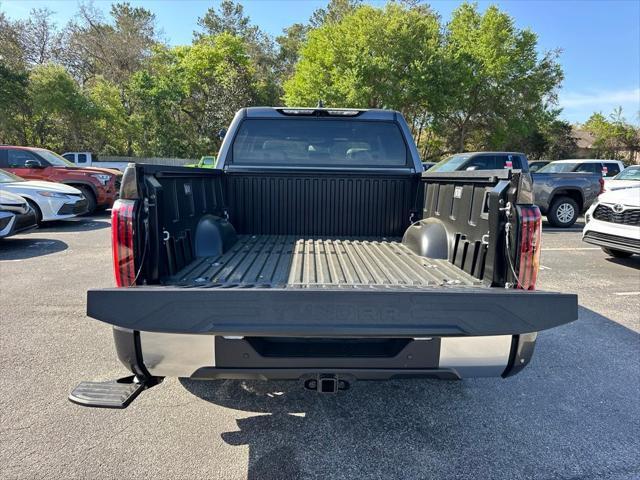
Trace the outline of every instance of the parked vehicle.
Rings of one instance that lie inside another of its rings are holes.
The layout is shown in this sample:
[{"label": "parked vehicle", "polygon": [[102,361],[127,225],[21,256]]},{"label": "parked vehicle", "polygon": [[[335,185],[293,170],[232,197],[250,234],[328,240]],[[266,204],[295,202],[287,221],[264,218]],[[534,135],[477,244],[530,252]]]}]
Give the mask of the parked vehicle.
[{"label": "parked vehicle", "polygon": [[428,170],[436,164],[436,162],[427,162],[423,161],[422,164],[424,171],[426,171]]},{"label": "parked vehicle", "polygon": [[548,173],[568,173],[572,172],[581,173],[593,173],[600,174],[604,177],[612,177],[624,170],[625,166],[621,161],[615,160],[582,159],[555,160],[539,170],[539,172]]},{"label": "parked vehicle", "polygon": [[[596,199],[598,195],[604,191],[604,180],[601,171],[588,173],[571,170],[577,168],[571,164],[562,162],[553,162],[532,174],[534,198],[536,204],[547,218],[550,224],[556,227],[567,228],[573,225],[581,214],[587,210]],[[589,163],[590,168],[596,164]]]},{"label": "parked vehicle", "polygon": [[636,186],[607,192],[599,196],[597,202],[593,204],[585,216],[586,224],[583,230],[583,241],[596,245],[601,246],[604,252],[613,257],[622,258],[628,257],[634,254],[640,254],[640,184]]},{"label": "parked vehicle", "polygon": [[542,168],[550,163],[550,161],[529,161],[529,171],[532,173],[536,172]]},{"label": "parked vehicle", "polygon": [[25,232],[37,228],[36,216],[35,213],[24,198],[9,192],[0,190],[0,239],[16,234]]},{"label": "parked vehicle", "polygon": [[379,110],[286,109],[259,107],[244,109],[237,113],[221,146],[217,169],[202,170],[154,165],[131,165],[124,174],[121,199],[112,208],[113,245],[116,283],[120,288],[88,291],[88,316],[113,325],[117,356],[136,377],[116,382],[79,384],[69,398],[84,405],[124,407],[136,394],[167,376],[196,378],[301,379],[307,389],[326,393],[346,389],[352,380],[421,377],[513,376],[530,362],[537,332],[577,319],[577,296],[534,291],[539,263],[541,224],[539,209],[531,203],[530,183],[523,173],[512,169],[460,172],[424,172],[409,128],[399,112]]},{"label": "parked vehicle", "polygon": [[122,173],[116,170],[95,168],[79,168],[57,154],[45,149],[37,148],[0,145],[0,168],[28,180],[42,180],[61,183],[72,186],[80,190],[87,201],[87,212],[92,212],[98,208],[110,208],[118,196]]},{"label": "parked vehicle", "polygon": [[528,162],[525,154],[518,152],[470,152],[456,154],[441,161],[429,169],[430,172],[472,171],[510,168],[520,170],[524,172],[529,172]]},{"label": "parked vehicle", "polygon": [[187,167],[202,168],[215,168],[216,164],[216,157],[214,156],[204,156],[197,162],[199,163],[183,165]]},{"label": "parked vehicle", "polygon": [[58,183],[42,181],[29,181],[0,169],[0,191],[6,191],[24,197],[36,214],[37,222],[67,219],[87,212],[87,202],[81,191],[71,186]]},{"label": "parked vehicle", "polygon": [[117,162],[103,161],[99,159],[98,155],[88,152],[67,152],[62,154],[62,157],[79,167],[93,167],[117,170],[124,172],[127,167],[129,162]]},{"label": "parked vehicle", "polygon": [[634,165],[626,168],[617,175],[612,178],[605,179],[605,191],[611,191],[626,188],[640,186],[640,165]]}]

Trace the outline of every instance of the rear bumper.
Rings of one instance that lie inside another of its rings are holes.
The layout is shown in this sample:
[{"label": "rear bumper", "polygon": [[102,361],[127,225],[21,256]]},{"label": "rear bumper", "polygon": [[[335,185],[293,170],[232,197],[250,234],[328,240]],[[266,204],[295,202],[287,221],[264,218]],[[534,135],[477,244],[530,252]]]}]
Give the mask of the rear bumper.
[{"label": "rear bumper", "polygon": [[533,354],[536,334],[477,337],[434,337],[404,340],[401,347],[389,354],[372,356],[358,355],[356,347],[339,356],[324,355],[292,356],[284,350],[275,355],[257,347],[257,339],[237,338],[231,339],[210,335],[171,334],[132,331],[115,328],[114,335],[118,355],[122,363],[136,375],[161,377],[168,376],[198,379],[238,379],[293,380],[311,378],[325,374],[333,374],[347,380],[385,380],[397,378],[430,378],[453,379],[476,377],[512,376],[522,370],[529,362]]}]

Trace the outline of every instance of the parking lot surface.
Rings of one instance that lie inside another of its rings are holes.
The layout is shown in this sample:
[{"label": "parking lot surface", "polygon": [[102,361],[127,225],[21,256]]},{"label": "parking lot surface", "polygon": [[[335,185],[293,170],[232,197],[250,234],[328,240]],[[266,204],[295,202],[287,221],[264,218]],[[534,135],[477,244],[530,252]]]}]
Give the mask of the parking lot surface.
[{"label": "parking lot surface", "polygon": [[144,393],[125,410],[89,409],[69,403],[66,395],[81,380],[109,380],[128,374],[116,359],[109,326],[85,317],[86,289],[113,286],[108,218],[107,214],[61,223],[0,242],[0,352],[2,368],[0,379],[0,477],[5,478],[158,478],[165,479],[240,478],[261,479],[334,478],[427,479],[433,478],[550,479],[640,479],[640,255],[626,260],[611,260],[598,248],[582,243],[579,229],[557,230],[545,227],[539,289],[579,293],[580,319],[571,324],[540,334],[532,364],[520,374],[508,379],[477,379],[461,381],[412,380],[355,383],[350,390],[331,397],[306,392],[297,382],[194,381],[170,379]]}]

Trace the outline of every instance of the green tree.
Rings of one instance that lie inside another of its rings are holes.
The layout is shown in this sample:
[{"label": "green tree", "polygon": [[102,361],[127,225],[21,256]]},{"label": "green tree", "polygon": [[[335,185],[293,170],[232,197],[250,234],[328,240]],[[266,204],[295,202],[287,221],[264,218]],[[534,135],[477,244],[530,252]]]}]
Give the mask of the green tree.
[{"label": "green tree", "polygon": [[87,147],[85,133],[90,129],[92,121],[96,113],[93,105],[89,100],[80,90],[77,84],[68,72],[61,66],[49,64],[34,67],[29,75],[28,95],[31,100],[32,108],[30,121],[31,125],[31,136],[28,140],[29,145],[44,146],[57,150],[82,149]]},{"label": "green tree", "polygon": [[191,46],[157,50],[148,67],[134,76],[130,88],[136,104],[144,105],[144,115],[137,117],[141,133],[138,149],[146,154],[188,156],[192,157],[215,152],[219,145],[218,131],[228,125],[237,110],[245,106],[254,105],[263,94],[260,90],[263,86],[256,77],[255,70],[246,52],[247,46],[244,40],[227,32],[214,36],[203,36]]},{"label": "green tree", "polygon": [[478,11],[477,5],[465,3],[456,10],[446,28],[444,54],[448,84],[444,111],[436,119],[436,128],[444,135],[451,150],[464,151],[470,148],[500,148],[517,142],[531,134],[544,119],[555,118],[556,91],[563,77],[561,68],[557,61],[558,52],[549,52],[539,56],[536,35],[529,30],[520,30],[515,27],[514,20],[494,6],[489,7],[483,14]]},{"label": "green tree", "polygon": [[204,16],[198,19],[198,24],[205,32],[195,32],[196,41],[205,36],[215,36],[225,33],[242,39],[245,44],[245,53],[249,58],[255,71],[256,81],[261,84],[260,91],[260,103],[271,105],[276,104],[281,95],[280,74],[274,42],[270,36],[265,33],[257,26],[251,23],[251,19],[245,15],[243,6],[230,0],[222,0],[218,9],[212,8],[208,9]]},{"label": "green tree", "polygon": [[0,116],[0,144],[4,143],[24,145],[27,144],[29,136],[29,121],[31,108],[28,96],[28,75],[26,72],[13,69],[6,64],[0,61],[0,110],[2,113]]},{"label": "green tree", "polygon": [[640,128],[627,122],[623,115],[622,108],[618,107],[608,118],[601,113],[594,113],[584,124],[585,129],[594,136],[594,140],[593,147],[597,156],[601,158],[625,159],[626,158],[635,161],[638,152],[640,152]]},{"label": "green tree", "polygon": [[379,108],[395,108],[407,113],[426,108],[438,95],[439,50],[440,42],[439,24],[436,15],[427,10],[410,8],[396,4],[390,4],[381,9],[365,5],[356,9],[337,22],[326,22],[320,27],[310,32],[293,76],[285,82],[285,100],[288,105],[312,106],[321,98],[328,105],[354,107]]}]

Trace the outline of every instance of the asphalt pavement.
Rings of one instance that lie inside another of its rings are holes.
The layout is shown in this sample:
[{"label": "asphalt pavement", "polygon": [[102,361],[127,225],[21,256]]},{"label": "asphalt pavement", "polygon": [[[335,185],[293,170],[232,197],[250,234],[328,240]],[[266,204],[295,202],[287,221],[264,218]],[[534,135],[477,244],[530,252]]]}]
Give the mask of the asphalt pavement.
[{"label": "asphalt pavement", "polygon": [[66,395],[80,381],[113,379],[128,374],[116,359],[110,327],[85,317],[86,289],[113,286],[107,214],[53,225],[31,233],[0,241],[0,478],[145,479],[299,479],[316,478],[445,479],[640,479],[640,255],[626,260],[611,260],[600,249],[581,242],[579,229],[561,230],[545,227],[539,289],[579,293],[580,317],[575,323],[540,333],[532,363],[520,375],[507,379],[477,379],[460,381],[402,380],[387,382],[357,382],[350,390],[331,397],[305,392],[297,382],[194,381],[170,379],[142,394],[125,410],[89,409],[69,403]]}]

